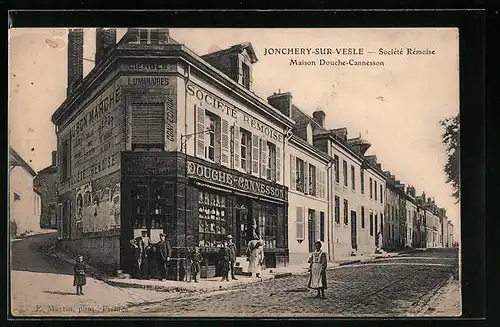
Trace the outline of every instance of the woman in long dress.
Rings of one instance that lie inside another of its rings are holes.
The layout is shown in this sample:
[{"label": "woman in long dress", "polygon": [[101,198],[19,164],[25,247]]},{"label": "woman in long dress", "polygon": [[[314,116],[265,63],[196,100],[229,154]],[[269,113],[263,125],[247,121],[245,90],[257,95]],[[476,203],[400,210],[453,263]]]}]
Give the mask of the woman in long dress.
[{"label": "woman in long dress", "polygon": [[321,250],[321,242],[317,241],[315,244],[315,251],[311,255],[309,259],[310,267],[310,276],[308,286],[309,288],[316,289],[318,293],[314,298],[326,298],[324,292],[327,287],[326,275],[327,261],[326,253]]},{"label": "woman in long dress", "polygon": [[249,264],[248,271],[253,275],[254,273],[258,279],[260,276],[261,270],[261,266],[263,262],[264,258],[263,245],[263,240],[253,240],[249,242],[247,250],[247,255],[249,258]]}]

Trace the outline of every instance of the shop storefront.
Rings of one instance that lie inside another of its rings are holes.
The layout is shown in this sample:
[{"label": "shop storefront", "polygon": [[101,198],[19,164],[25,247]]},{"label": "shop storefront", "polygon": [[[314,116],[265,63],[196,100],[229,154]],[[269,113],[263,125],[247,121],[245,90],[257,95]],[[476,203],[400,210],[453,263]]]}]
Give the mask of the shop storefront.
[{"label": "shop storefront", "polygon": [[283,186],[199,159],[176,152],[139,153],[135,152],[125,152],[122,156],[122,183],[124,187],[122,201],[122,261],[125,267],[131,268],[134,262],[128,247],[130,239],[139,235],[142,230],[147,230],[153,244],[158,241],[160,232],[164,232],[174,248],[174,257],[183,258],[189,248],[199,247],[204,259],[203,271],[212,271],[212,275],[219,275],[219,251],[223,240],[232,235],[236,244],[239,256],[245,256],[248,241],[258,238],[264,239],[265,267],[284,267],[288,261],[287,218],[287,188]]}]

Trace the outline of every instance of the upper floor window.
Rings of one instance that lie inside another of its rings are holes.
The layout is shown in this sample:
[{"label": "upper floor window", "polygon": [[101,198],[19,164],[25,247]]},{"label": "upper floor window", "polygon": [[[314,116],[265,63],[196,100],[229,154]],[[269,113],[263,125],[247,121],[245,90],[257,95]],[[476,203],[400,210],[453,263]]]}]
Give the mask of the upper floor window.
[{"label": "upper floor window", "polygon": [[377,199],[377,181],[374,181],[374,197],[376,201]]},{"label": "upper floor window", "polygon": [[252,153],[252,134],[245,130],[240,128],[240,167],[248,173],[251,173],[251,165],[252,161],[251,157]]},{"label": "upper floor window", "polygon": [[372,183],[373,183],[371,176],[369,179],[369,186],[370,198],[373,198],[373,187]]},{"label": "upper floor window", "polygon": [[317,179],[316,172],[316,168],[314,165],[310,164],[308,165],[309,167],[308,184],[308,193],[311,195],[316,196],[316,183]]},{"label": "upper floor window", "polygon": [[351,185],[353,190],[355,190],[355,168],[352,164],[351,166]]},{"label": "upper floor window", "polygon": [[335,177],[335,182],[339,183],[339,178],[340,180],[339,173],[339,157],[336,155],[334,155],[334,161]]},{"label": "upper floor window", "polygon": [[276,145],[270,142],[265,142],[267,156],[267,162],[265,175],[268,180],[275,182],[276,180]]},{"label": "upper floor window", "polygon": [[361,190],[361,194],[364,194],[364,170],[362,169],[360,169],[360,180]]},{"label": "upper floor window", "polygon": [[139,42],[142,44],[158,44],[159,38],[159,33],[158,29],[153,28],[151,29],[139,29]]},{"label": "upper floor window", "polygon": [[372,224],[374,224],[373,217],[373,211],[370,210],[370,218],[369,216],[370,222],[369,220],[370,227],[369,225],[370,232],[370,236],[373,236],[374,234],[374,228],[373,230],[374,225]]},{"label": "upper floor window", "polygon": [[344,186],[348,187],[348,177],[347,173],[348,175],[347,168],[347,163],[344,159],[343,164],[343,172],[344,182]]},{"label": "upper floor window", "polygon": [[220,118],[206,111],[205,118],[205,127],[208,131],[204,134],[205,136],[205,140],[204,144],[205,150],[205,159],[216,162],[220,152],[220,147],[218,146],[220,137]]},{"label": "upper floor window", "polygon": [[302,192],[306,191],[305,190],[304,184],[305,180],[305,164],[303,160],[298,158],[296,158],[296,190]]},{"label": "upper floor window", "polygon": [[361,206],[361,228],[365,228],[365,207],[363,206]]},{"label": "upper floor window", "polygon": [[132,149],[156,149],[163,150],[165,145],[165,109],[163,103],[132,103]]},{"label": "upper floor window", "polygon": [[384,185],[380,184],[380,203],[383,203],[383,186]]},{"label": "upper floor window", "polygon": [[347,225],[348,225],[348,200],[344,199],[343,203],[344,205],[343,211],[344,217],[344,224]]},{"label": "upper floor window", "polygon": [[70,176],[70,144],[68,139],[64,140],[62,145],[61,164],[61,174],[62,180],[67,180]]}]

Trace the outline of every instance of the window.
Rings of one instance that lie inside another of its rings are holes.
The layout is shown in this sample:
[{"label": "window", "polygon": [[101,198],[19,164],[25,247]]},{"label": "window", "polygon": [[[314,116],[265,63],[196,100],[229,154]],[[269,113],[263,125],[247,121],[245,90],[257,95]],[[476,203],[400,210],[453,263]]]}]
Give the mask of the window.
[{"label": "window", "polygon": [[163,150],[165,142],[165,109],[163,103],[132,103],[132,149],[158,149]]},{"label": "window", "polygon": [[296,236],[297,240],[303,240],[304,238],[304,216],[303,207],[296,207]]},{"label": "window", "polygon": [[308,194],[315,196],[316,196],[316,180],[317,182],[316,175],[316,168],[314,165],[310,164],[308,166],[309,171],[308,180]]},{"label": "window", "polygon": [[344,159],[343,164],[343,172],[344,182],[344,186],[346,186],[347,188],[348,184],[347,167],[347,163]]},{"label": "window", "polygon": [[320,241],[324,242],[325,236],[324,238],[325,230],[325,214],[324,212],[320,212]]},{"label": "window", "polygon": [[305,178],[305,165],[304,161],[298,158],[296,158],[296,190],[302,192],[306,191],[305,190],[304,186]]},{"label": "window", "polygon": [[205,118],[205,127],[208,131],[204,135],[205,139],[204,143],[205,153],[205,159],[215,162],[219,162],[220,154],[220,138],[221,134],[220,123],[220,118],[206,111]]},{"label": "window", "polygon": [[351,165],[351,180],[352,190],[355,190],[355,167]]},{"label": "window", "polygon": [[361,190],[361,194],[364,194],[364,170],[362,169],[360,169],[360,178]]},{"label": "window", "polygon": [[383,217],[384,219],[383,213],[380,213],[380,230],[382,234],[383,232],[384,227],[383,229],[384,222],[383,224]]},{"label": "window", "polygon": [[361,228],[365,228],[365,210],[364,206],[361,206]]},{"label": "window", "polygon": [[374,181],[374,197],[376,201],[377,199],[377,181]]},{"label": "window", "polygon": [[262,203],[258,223],[259,233],[260,237],[264,240],[264,246],[267,248],[276,248],[277,244],[277,237],[278,233],[277,222],[277,207],[274,205],[263,205]]},{"label": "window", "polygon": [[70,176],[70,147],[69,140],[64,140],[62,146],[61,164],[62,166],[61,168],[62,180],[67,180]]},{"label": "window", "polygon": [[199,194],[198,205],[199,209],[198,218],[199,223],[198,228],[199,235],[198,246],[203,247],[215,247],[226,238],[226,220],[227,216],[226,197],[221,195],[199,190]]},{"label": "window", "polygon": [[336,155],[334,155],[334,159],[335,175],[335,182],[338,183],[339,183],[339,157]]},{"label": "window", "polygon": [[380,184],[380,203],[383,203],[383,186],[384,185]]},{"label": "window", "polygon": [[155,28],[151,29],[139,29],[139,42],[142,44],[158,44],[159,36],[159,30]]},{"label": "window", "polygon": [[266,142],[267,149],[266,154],[267,152],[267,159],[266,172],[265,176],[266,176],[268,180],[275,182],[276,182],[276,145],[270,142]]},{"label": "window", "polygon": [[373,224],[374,223],[373,218],[373,211],[370,210],[370,227],[369,225],[370,229],[370,236],[373,236],[374,235]]},{"label": "window", "polygon": [[348,200],[344,199],[343,203],[344,205],[343,209],[344,219],[344,224],[347,225],[348,225]]},{"label": "window", "polygon": [[373,198],[373,189],[372,184],[373,182],[371,176],[369,179],[369,186],[370,198]]},{"label": "window", "polygon": [[247,64],[243,63],[242,64],[242,74],[243,72],[242,79],[242,84],[245,88],[249,89],[250,87],[250,68]]},{"label": "window", "polygon": [[339,224],[340,222],[340,200],[338,196],[335,196],[335,223]]},{"label": "window", "polygon": [[251,171],[251,157],[252,147],[251,138],[251,134],[245,130],[241,129],[240,130],[240,167],[248,173],[252,172]]}]

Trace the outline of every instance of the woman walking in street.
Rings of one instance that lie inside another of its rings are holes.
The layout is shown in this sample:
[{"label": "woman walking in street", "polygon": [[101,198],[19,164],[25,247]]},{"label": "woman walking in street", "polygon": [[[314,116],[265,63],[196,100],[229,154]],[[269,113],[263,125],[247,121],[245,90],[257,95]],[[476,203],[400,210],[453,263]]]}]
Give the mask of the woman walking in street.
[{"label": "woman walking in street", "polygon": [[327,262],[327,258],[326,254],[321,249],[322,244],[318,240],[315,244],[315,251],[311,255],[309,259],[310,266],[309,270],[310,272],[310,276],[309,280],[308,287],[317,290],[317,294],[314,298],[321,298],[326,299],[324,291],[327,287],[326,274]]},{"label": "woman walking in street", "polygon": [[86,285],[86,267],[84,263],[83,262],[83,255],[79,254],[77,257],[77,260],[74,266],[74,280],[73,285],[76,286],[76,295],[84,295],[83,290],[83,286]]},{"label": "woman walking in street", "polygon": [[249,264],[248,271],[253,274],[255,273],[256,277],[260,279],[261,267],[264,261],[263,244],[263,240],[253,240],[249,242],[247,250],[247,255],[249,259]]}]

